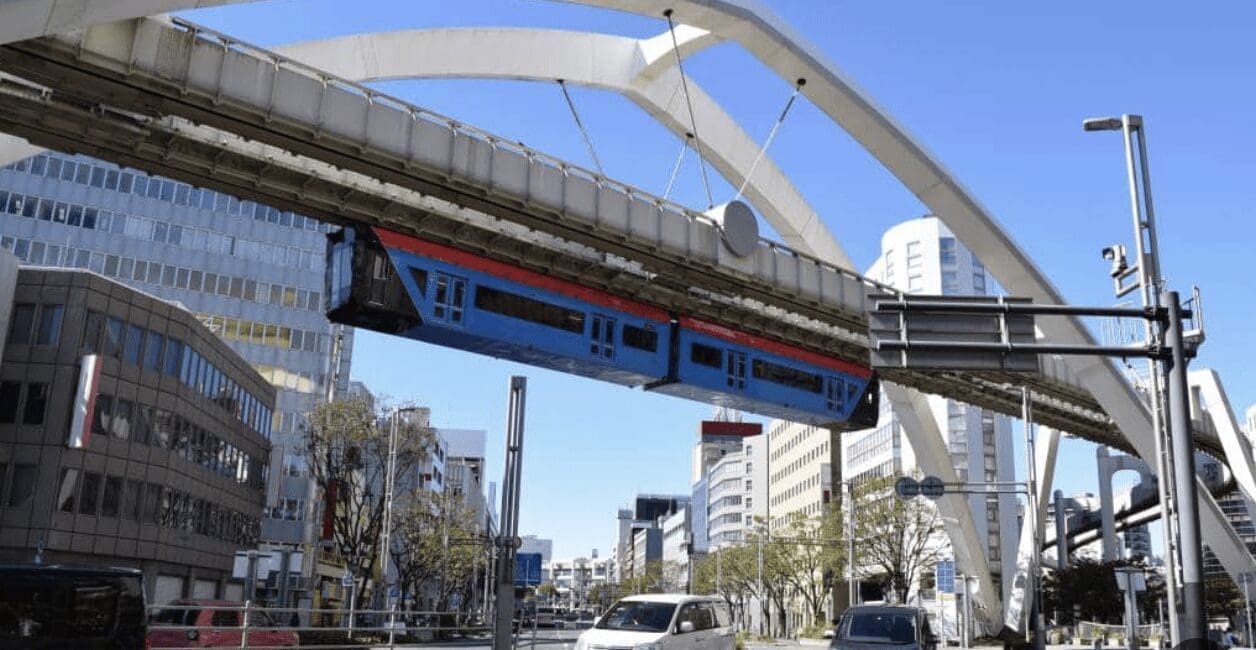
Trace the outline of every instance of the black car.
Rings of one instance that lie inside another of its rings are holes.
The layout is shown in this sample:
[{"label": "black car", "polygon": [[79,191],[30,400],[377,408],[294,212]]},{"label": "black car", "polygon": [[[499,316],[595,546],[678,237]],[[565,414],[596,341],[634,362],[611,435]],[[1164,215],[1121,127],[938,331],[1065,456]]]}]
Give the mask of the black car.
[{"label": "black car", "polygon": [[76,650],[118,649],[144,649],[147,630],[143,578],[139,570],[53,565],[26,565],[0,564],[0,645],[2,649],[17,648],[25,650],[72,648]]},{"label": "black car", "polygon": [[829,646],[830,650],[869,650],[892,647],[898,650],[936,650],[938,640],[931,631],[926,613],[922,608],[903,606],[876,606],[862,605],[848,608],[839,621]]}]

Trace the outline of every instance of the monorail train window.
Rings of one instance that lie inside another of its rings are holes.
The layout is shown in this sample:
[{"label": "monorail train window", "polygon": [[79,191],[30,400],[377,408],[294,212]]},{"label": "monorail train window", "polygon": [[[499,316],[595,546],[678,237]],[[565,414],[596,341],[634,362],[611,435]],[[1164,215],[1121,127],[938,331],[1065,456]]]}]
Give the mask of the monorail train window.
[{"label": "monorail train window", "polygon": [[691,361],[695,363],[719,369],[723,367],[721,350],[717,348],[694,342],[691,346]]},{"label": "monorail train window", "polygon": [[623,341],[625,345],[631,347],[652,352],[657,351],[658,339],[658,334],[653,326],[647,325],[643,328],[625,324],[623,328]]},{"label": "monorail train window", "polygon": [[584,334],[584,313],[509,292],[478,285],[475,290],[475,306],[480,309],[579,334]]},{"label": "monorail train window", "polygon": [[753,362],[752,371],[755,378],[815,393],[821,393],[823,381],[821,376],[793,368],[757,359]]},{"label": "monorail train window", "polygon": [[391,267],[390,261],[386,255],[382,253],[377,253],[372,256],[372,277],[377,280],[386,280],[390,277]]},{"label": "monorail train window", "polygon": [[421,297],[426,297],[426,287],[428,278],[428,274],[425,270],[414,267],[410,267],[411,276],[417,287],[418,292]]}]

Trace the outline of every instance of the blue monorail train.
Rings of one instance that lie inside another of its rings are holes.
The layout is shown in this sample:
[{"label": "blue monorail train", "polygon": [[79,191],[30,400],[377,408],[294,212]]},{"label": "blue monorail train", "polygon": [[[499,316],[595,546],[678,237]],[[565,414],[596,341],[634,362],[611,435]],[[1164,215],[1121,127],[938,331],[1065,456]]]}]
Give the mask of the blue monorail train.
[{"label": "blue monorail train", "polygon": [[855,429],[876,426],[878,392],[874,373],[867,367],[767,339],[411,236],[377,228],[347,228],[329,235],[327,275],[328,317],[337,322],[593,378],[798,422]]}]

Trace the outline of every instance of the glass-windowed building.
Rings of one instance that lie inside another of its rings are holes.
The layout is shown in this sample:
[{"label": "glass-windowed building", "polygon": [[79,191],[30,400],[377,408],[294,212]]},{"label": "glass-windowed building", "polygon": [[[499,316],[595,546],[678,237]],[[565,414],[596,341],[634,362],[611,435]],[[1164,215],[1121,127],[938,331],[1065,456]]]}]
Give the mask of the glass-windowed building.
[{"label": "glass-windowed building", "polygon": [[353,330],[332,325],[323,314],[325,236],[332,226],[296,214],[86,157],[49,152],[0,168],[0,245],[16,254],[26,266],[65,267],[87,269],[157,297],[183,305],[278,390],[268,433],[272,445],[265,511],[259,534],[263,544],[301,545],[315,542],[316,498],[303,451],[304,415],[327,394],[330,382],[337,393],[347,389]]},{"label": "glass-windowed building", "polygon": [[39,553],[48,562],[138,567],[145,572],[149,602],[164,603],[179,597],[240,598],[242,584],[230,581],[235,551],[257,545],[272,447],[267,441],[276,391],[255,369],[183,308],[82,270],[22,268],[11,294],[0,300],[8,319],[0,379],[0,561],[32,562]]}]

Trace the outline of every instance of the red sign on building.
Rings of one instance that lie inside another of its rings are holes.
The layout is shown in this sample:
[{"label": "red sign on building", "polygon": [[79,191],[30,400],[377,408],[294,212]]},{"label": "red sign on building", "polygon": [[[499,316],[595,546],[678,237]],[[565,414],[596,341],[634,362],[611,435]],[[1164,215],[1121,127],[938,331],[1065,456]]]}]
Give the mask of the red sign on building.
[{"label": "red sign on building", "polygon": [[702,421],[700,430],[702,437],[749,437],[761,435],[763,427],[761,423],[732,422],[724,421]]}]

